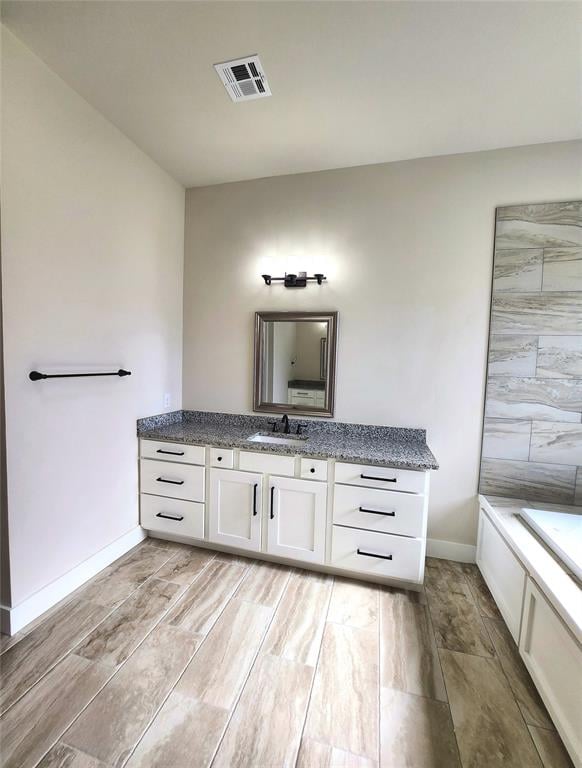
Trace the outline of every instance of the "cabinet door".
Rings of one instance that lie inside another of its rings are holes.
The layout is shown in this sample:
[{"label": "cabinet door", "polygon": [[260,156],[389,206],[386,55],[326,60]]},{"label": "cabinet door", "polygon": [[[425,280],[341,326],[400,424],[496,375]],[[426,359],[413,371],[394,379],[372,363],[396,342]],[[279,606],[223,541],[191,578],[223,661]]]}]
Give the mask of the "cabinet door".
[{"label": "cabinet door", "polygon": [[580,686],[582,679],[582,648],[557,615],[532,580],[528,578],[525,598],[524,619],[519,645],[521,655],[575,765],[582,766],[582,709],[580,705]]},{"label": "cabinet door", "polygon": [[278,477],[269,477],[268,552],[275,555],[315,563],[323,563],[325,555],[326,503],[327,485],[319,482]]},{"label": "cabinet door", "polygon": [[479,530],[476,562],[514,639],[517,643],[519,638],[523,600],[526,580],[526,572],[482,509],[480,509]]},{"label": "cabinet door", "polygon": [[241,549],[260,551],[261,545],[261,523],[262,475],[258,474],[212,468],[209,472],[210,478],[209,521],[209,540],[214,542]]}]

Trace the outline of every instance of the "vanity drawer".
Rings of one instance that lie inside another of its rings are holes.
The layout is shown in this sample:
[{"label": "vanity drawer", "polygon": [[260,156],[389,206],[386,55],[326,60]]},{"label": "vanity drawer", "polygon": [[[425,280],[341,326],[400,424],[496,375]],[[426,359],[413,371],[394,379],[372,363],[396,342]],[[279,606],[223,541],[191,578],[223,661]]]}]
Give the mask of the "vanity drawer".
[{"label": "vanity drawer", "polygon": [[425,493],[427,472],[346,463],[338,462],[335,469],[335,482],[368,487],[417,493]]},{"label": "vanity drawer", "polygon": [[150,460],[142,460],[140,467],[140,492],[200,502],[204,502],[204,485],[205,471],[204,467],[172,463],[164,461]]},{"label": "vanity drawer", "polygon": [[333,522],[341,525],[413,537],[424,537],[426,523],[425,508],[425,497],[420,495],[353,486],[335,485],[334,492]]},{"label": "vanity drawer", "polygon": [[294,456],[285,456],[262,453],[241,451],[239,459],[239,469],[245,471],[250,471],[254,472],[284,476],[294,476],[295,460]]},{"label": "vanity drawer", "polygon": [[141,439],[141,458],[155,459],[190,464],[204,465],[205,461],[205,448],[202,446],[191,445],[161,441],[154,441]]},{"label": "vanity drawer", "polygon": [[304,458],[300,459],[300,474],[301,478],[314,480],[327,481],[328,467],[327,461],[323,460]]},{"label": "vanity drawer", "polygon": [[232,469],[234,464],[234,452],[232,449],[212,448],[210,450],[210,466],[220,468]]},{"label": "vanity drawer", "polygon": [[200,539],[204,538],[204,504],[195,502],[141,494],[141,526],[147,530],[178,535]]},{"label": "vanity drawer", "polygon": [[332,547],[331,566],[353,571],[363,572],[380,577],[396,578],[419,583],[423,575],[424,545],[423,540],[363,530],[355,529],[334,525],[332,531]]},{"label": "vanity drawer", "polygon": [[288,389],[288,401],[290,404],[294,404],[310,406],[315,406],[316,402],[316,392],[313,390],[306,390]]}]

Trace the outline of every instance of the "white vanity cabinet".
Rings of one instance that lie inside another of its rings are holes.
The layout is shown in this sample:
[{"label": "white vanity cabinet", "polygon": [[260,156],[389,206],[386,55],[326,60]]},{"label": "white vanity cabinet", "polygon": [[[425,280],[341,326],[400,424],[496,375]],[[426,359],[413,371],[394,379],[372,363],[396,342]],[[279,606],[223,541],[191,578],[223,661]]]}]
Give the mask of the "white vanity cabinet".
[{"label": "white vanity cabinet", "polygon": [[371,576],[393,578],[413,583],[422,583],[425,563],[429,472],[337,462],[335,468],[335,477],[331,557],[331,564],[340,569],[365,573]]},{"label": "white vanity cabinet", "polygon": [[205,496],[206,487],[205,478],[206,450],[204,446],[199,446],[141,439],[140,452],[140,520],[142,527],[161,536],[166,535],[198,539],[204,538]]},{"label": "white vanity cabinet", "polygon": [[425,559],[429,472],[341,462],[334,460],[235,448],[187,445],[142,439],[140,454],[141,525],[156,535],[250,553],[270,559],[280,559],[376,580],[389,580],[408,585],[422,584]]},{"label": "white vanity cabinet", "polygon": [[269,504],[267,550],[268,554],[315,563],[324,563],[325,555],[326,511],[327,485],[324,483],[285,477],[270,477],[269,482]]},{"label": "white vanity cabinet", "polygon": [[325,405],[325,389],[318,390],[310,388],[306,389],[296,388],[288,388],[288,403],[305,407],[306,408],[323,408]]},{"label": "white vanity cabinet", "polygon": [[244,550],[261,551],[261,533],[263,482],[263,474],[211,468],[209,475],[210,479],[209,500],[209,541]]}]

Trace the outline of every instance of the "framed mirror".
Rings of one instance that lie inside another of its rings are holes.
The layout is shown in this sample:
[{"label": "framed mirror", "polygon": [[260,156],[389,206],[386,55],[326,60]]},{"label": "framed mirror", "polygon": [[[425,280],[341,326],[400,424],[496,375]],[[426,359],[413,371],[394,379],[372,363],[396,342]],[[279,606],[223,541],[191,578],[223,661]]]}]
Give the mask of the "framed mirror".
[{"label": "framed mirror", "polygon": [[256,312],[255,319],[254,375],[254,411],[319,416],[334,416],[335,378],[338,312]]}]

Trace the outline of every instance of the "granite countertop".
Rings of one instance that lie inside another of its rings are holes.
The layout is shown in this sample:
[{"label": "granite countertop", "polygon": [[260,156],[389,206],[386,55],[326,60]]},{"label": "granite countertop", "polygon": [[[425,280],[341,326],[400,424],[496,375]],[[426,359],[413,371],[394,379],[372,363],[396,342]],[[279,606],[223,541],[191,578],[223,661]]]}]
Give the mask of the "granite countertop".
[{"label": "granite countertop", "polygon": [[271,417],[188,411],[178,411],[138,420],[137,431],[139,437],[164,441],[211,445],[218,447],[240,448],[260,452],[321,458],[332,458],[343,461],[373,465],[418,470],[438,469],[438,463],[426,444],[426,430],[355,424],[316,420],[290,419],[291,431],[295,433],[297,423],[303,424],[306,440],[290,445],[248,442],[248,437],[258,432],[272,433],[272,423],[280,418],[275,414]]},{"label": "granite countertop", "polygon": [[520,515],[521,508],[526,507],[548,510],[575,512],[582,513],[582,508],[501,497],[480,495],[479,499],[498,531],[578,640],[582,644],[582,590],[578,581],[563,563],[527,525]]}]

